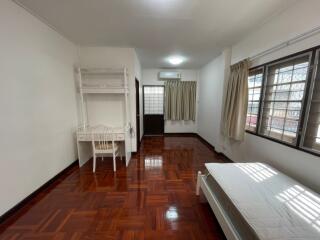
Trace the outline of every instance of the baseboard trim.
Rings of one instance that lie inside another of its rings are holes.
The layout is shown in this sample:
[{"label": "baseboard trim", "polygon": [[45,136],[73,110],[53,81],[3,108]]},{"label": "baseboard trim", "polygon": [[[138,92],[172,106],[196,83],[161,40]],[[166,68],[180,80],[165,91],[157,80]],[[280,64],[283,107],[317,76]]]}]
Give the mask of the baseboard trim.
[{"label": "baseboard trim", "polygon": [[197,133],[188,132],[185,132],[181,133],[164,133],[164,136],[169,137],[196,137],[197,135]]},{"label": "baseboard trim", "polygon": [[[221,156],[227,161],[225,162],[229,162],[233,163],[235,161],[233,161],[229,158],[223,153],[221,152],[217,152],[214,146],[201,136],[197,133],[189,132],[184,132],[180,133],[164,133],[163,136],[168,137],[195,137],[197,138],[210,149],[216,153],[216,154]],[[145,134],[143,137],[147,137]]]},{"label": "baseboard trim", "polygon": [[198,134],[197,133],[189,132],[182,132],[180,133],[165,133],[157,135],[151,135],[145,134],[144,133],[143,138],[146,137],[164,137],[162,136],[167,137],[194,137]]},{"label": "baseboard trim", "polygon": [[216,153],[219,154],[216,150],[214,146],[201,136],[198,134],[196,134],[197,138],[208,147]]},{"label": "baseboard trim", "polygon": [[70,170],[76,165],[78,164],[78,160],[76,160],[73,162],[68,166],[52,178],[37,189],[25,198],[18,203],[13,207],[0,216],[0,224],[4,223],[8,219],[22,208],[27,205],[27,203],[31,201],[41,192],[47,188],[51,185],[59,178],[69,171]]},{"label": "baseboard trim", "polygon": [[227,162],[229,162],[233,163],[235,161],[233,161],[223,153],[221,152],[217,152],[214,146],[201,136],[198,134],[196,134],[197,138],[203,143],[217,154],[221,156],[225,159],[226,159]]}]

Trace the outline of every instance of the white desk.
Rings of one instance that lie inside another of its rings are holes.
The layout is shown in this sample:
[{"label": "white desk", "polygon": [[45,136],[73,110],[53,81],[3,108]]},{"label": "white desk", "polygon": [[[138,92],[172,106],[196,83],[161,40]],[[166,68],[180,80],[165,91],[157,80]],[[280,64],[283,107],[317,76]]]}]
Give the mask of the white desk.
[{"label": "white desk", "polygon": [[[100,130],[102,133],[105,128],[102,126],[90,126],[83,128],[79,128],[76,134],[77,134],[77,145],[78,151],[79,165],[80,167],[88,161],[93,156],[92,149],[92,132],[99,133]],[[123,142],[124,146],[124,147],[121,152],[122,155],[125,155],[126,163],[127,167],[131,158],[131,144],[130,146],[131,141],[130,132],[130,128],[126,127],[113,127],[115,128],[111,128],[112,135],[113,133],[114,135],[114,140],[119,142]]]}]

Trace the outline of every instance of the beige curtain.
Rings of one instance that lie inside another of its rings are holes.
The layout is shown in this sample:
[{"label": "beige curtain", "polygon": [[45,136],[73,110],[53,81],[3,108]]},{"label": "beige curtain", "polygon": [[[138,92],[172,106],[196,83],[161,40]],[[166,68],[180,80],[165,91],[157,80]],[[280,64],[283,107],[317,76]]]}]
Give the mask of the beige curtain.
[{"label": "beige curtain", "polygon": [[249,61],[245,60],[231,66],[230,71],[230,76],[225,88],[224,99],[224,104],[222,118],[222,134],[226,137],[238,141],[243,141],[244,137],[245,129],[246,116],[248,101],[248,83]]},{"label": "beige curtain", "polygon": [[195,121],[196,109],[196,81],[179,81],[173,80],[171,81],[166,81],[165,84],[165,120],[190,120]]}]

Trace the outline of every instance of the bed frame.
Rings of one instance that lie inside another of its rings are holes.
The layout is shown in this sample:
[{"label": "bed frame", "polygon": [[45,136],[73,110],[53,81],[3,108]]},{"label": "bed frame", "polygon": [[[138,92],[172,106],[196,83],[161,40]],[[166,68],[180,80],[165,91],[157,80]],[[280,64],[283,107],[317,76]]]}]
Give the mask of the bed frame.
[{"label": "bed frame", "polygon": [[215,215],[225,235],[228,240],[240,240],[242,239],[232,223],[231,219],[229,218],[228,214],[223,208],[217,198],[215,194],[210,188],[206,180],[209,175],[209,174],[206,175],[201,173],[201,171],[198,172],[196,190],[196,195],[199,195],[200,191],[200,187],[201,188],[205,196]]}]

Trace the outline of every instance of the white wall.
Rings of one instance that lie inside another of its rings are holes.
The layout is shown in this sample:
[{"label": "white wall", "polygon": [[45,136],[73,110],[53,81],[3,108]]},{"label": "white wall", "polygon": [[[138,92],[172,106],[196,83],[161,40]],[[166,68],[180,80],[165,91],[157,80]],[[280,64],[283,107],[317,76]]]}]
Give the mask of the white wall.
[{"label": "white wall", "polygon": [[[197,124],[198,118],[196,113],[196,120],[194,121],[165,121],[165,133],[196,133],[197,131]],[[164,85],[164,81],[159,81],[158,79],[158,75],[159,71],[163,71],[163,69],[143,69],[142,74],[142,81],[143,85]],[[199,82],[198,80],[199,76],[199,72],[198,70],[188,69],[184,69],[180,70],[178,69],[174,71],[176,71],[180,72],[182,76],[181,80],[184,81],[197,81],[197,92],[199,89]],[[198,112],[198,98],[199,94],[197,94],[197,99],[196,108]],[[143,113],[143,111],[140,112]]]},{"label": "white wall", "polygon": [[[136,132],[136,127],[135,82],[135,77],[140,77],[136,75],[141,75],[141,68],[133,48],[98,47],[80,47],[79,50],[80,66],[86,68],[121,68],[126,67],[128,70],[128,82],[130,94],[129,100],[130,104],[130,110],[131,124],[135,134]],[[113,126],[119,126],[124,124],[124,98],[118,98],[120,97],[115,95],[113,96],[90,96],[87,100],[89,107],[93,105],[88,115],[90,124],[103,123]],[[132,145],[132,151],[136,151],[136,137],[134,134],[131,139]],[[120,115],[122,111],[123,115]]]},{"label": "white wall", "polygon": [[[259,161],[268,163],[298,180],[317,191],[320,191],[320,176],[319,172],[320,166],[320,158],[285,146],[250,134],[246,134],[245,140],[242,144],[236,143],[225,143],[220,140],[215,141],[206,136],[204,132],[199,131],[201,135],[215,145],[218,150],[220,150],[233,160],[238,162],[247,161]],[[320,25],[320,15],[317,13],[320,8],[320,2],[316,0],[310,0],[308,1],[299,1],[289,9],[273,19],[248,36],[240,42],[232,47],[232,54],[231,61],[225,60],[225,66],[231,63],[235,63],[243,59],[254,55],[280,43]],[[317,35],[269,55],[254,61],[253,66],[270,61],[320,44],[320,35]],[[210,68],[208,65],[201,70],[201,85],[209,84],[213,91],[211,96],[208,95],[207,101],[217,101],[214,96],[220,92],[221,88],[221,84],[215,83],[208,83],[208,67],[212,72],[212,76],[220,76],[222,70],[215,69],[220,65],[221,55]],[[221,113],[212,117],[207,120],[211,122],[213,126],[217,125],[221,118]],[[202,119],[202,114],[199,114],[199,119]],[[200,120],[198,125],[202,126]],[[220,88],[213,88],[218,85]],[[212,77],[213,81],[217,79]],[[202,104],[201,98],[200,103]]]},{"label": "white wall", "polygon": [[0,216],[26,197],[77,159],[74,138],[74,134],[77,124],[76,102],[73,66],[76,60],[76,49],[74,45],[11,1],[7,0],[0,0],[0,70],[1,74],[0,101],[0,150],[1,154],[0,163],[0,189],[1,193],[0,202]]},{"label": "white wall", "polygon": [[221,126],[221,116],[223,101],[223,95],[224,81],[227,69],[230,65],[226,64],[230,59],[231,53],[230,49],[226,49],[221,55],[213,60],[205,66],[204,66],[200,72],[199,104],[198,119],[198,133],[216,148],[216,151],[222,152],[221,137],[220,124]]},{"label": "white wall", "polygon": [[[320,14],[319,16],[320,1],[316,0],[309,0],[307,1],[298,1],[280,15],[274,18],[258,29],[257,31],[253,32],[240,42],[232,46],[232,57],[231,62],[234,63],[246,58],[254,55],[286,41],[303,33],[320,26]],[[311,47],[320,45],[320,35],[319,34],[310,38],[269,55],[254,61],[253,65],[257,65],[294,53],[304,50]]]}]

